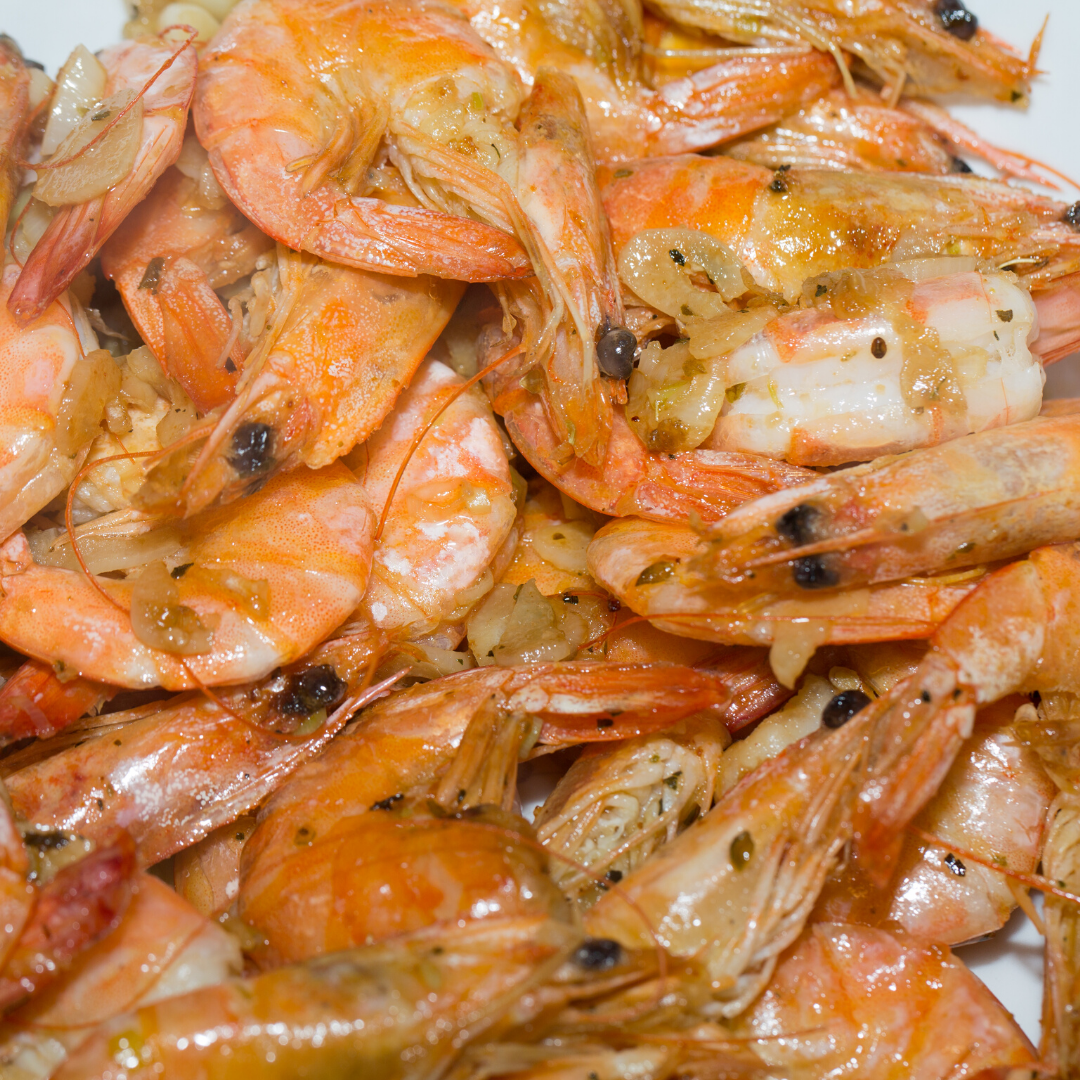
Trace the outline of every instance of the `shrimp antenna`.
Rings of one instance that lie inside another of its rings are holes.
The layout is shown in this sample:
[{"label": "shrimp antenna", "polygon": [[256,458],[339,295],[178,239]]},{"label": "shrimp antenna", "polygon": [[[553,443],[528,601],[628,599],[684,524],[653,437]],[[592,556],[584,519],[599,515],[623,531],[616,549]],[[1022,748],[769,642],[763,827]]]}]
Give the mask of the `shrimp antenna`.
[{"label": "shrimp antenna", "polygon": [[51,170],[65,166],[81,157],[104,139],[107,135],[131,110],[157,80],[198,37],[198,32],[189,26],[177,24],[166,28],[162,34],[170,30],[178,29],[190,35],[150,78],[132,100],[89,142],[62,160],[32,163],[18,158],[17,163],[20,167],[33,170],[37,172]]},{"label": "shrimp antenna", "polygon": [[423,440],[434,425],[450,405],[484,377],[506,361],[524,351],[524,344],[519,344],[477,372],[463,383],[452,389],[443,402],[434,413],[415,435],[389,489],[374,537],[376,544],[381,537],[385,527],[391,504],[408,465]]}]

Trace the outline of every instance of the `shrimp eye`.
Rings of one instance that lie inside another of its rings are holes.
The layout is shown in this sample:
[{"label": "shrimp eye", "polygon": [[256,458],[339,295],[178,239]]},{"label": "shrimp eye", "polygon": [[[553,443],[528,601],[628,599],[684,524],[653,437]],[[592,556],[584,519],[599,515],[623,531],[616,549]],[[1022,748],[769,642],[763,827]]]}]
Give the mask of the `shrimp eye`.
[{"label": "shrimp eye", "polygon": [[1063,221],[1075,230],[1080,231],[1080,202],[1076,202],[1069,206],[1065,211],[1063,217]]},{"label": "shrimp eye", "polygon": [[964,160],[957,156],[953,156],[950,167],[950,171],[955,174],[971,174],[973,171],[970,165]]},{"label": "shrimp eye", "polygon": [[871,702],[869,696],[860,690],[848,690],[840,692],[830,700],[823,710],[822,721],[825,726],[832,729],[840,728]]},{"label": "shrimp eye", "polygon": [[604,375],[618,379],[627,379],[632,374],[634,357],[637,347],[636,336],[630,330],[620,327],[613,327],[604,334],[598,343],[596,349],[599,367]]},{"label": "shrimp eye", "polygon": [[797,546],[802,546],[811,542],[814,537],[814,525],[820,511],[808,504],[799,504],[785,512],[776,523],[776,530],[780,536]]},{"label": "shrimp eye", "polygon": [[623,960],[623,950],[619,943],[610,939],[589,939],[579,946],[573,956],[573,962],[580,967],[590,971],[606,971],[618,965]]},{"label": "shrimp eye", "polygon": [[969,41],[975,34],[978,28],[978,19],[974,14],[967,10],[961,0],[935,0],[934,11],[945,30],[950,34],[963,41]]},{"label": "shrimp eye", "polygon": [[252,422],[240,426],[232,437],[232,453],[228,461],[238,473],[244,476],[251,475],[267,470],[273,462],[274,432],[270,426],[264,423]]},{"label": "shrimp eye", "polygon": [[795,583],[803,589],[816,589],[835,587],[839,582],[839,576],[835,570],[827,566],[822,556],[807,556],[793,561],[793,574]]},{"label": "shrimp eye", "polygon": [[277,706],[282,714],[309,715],[321,709],[328,709],[337,704],[344,696],[346,684],[329,665],[319,665],[306,669],[291,676],[287,685],[278,698]]}]

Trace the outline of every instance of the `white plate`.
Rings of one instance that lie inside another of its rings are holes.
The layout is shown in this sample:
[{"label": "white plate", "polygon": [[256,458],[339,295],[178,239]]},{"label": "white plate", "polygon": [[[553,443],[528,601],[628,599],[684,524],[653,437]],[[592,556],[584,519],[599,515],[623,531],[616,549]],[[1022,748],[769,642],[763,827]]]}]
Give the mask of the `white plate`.
[{"label": "white plate", "polygon": [[[1074,54],[1080,37],[1080,5],[1074,0],[1044,0],[1020,5],[1014,0],[968,0],[986,28],[1025,50],[1049,12],[1050,20],[1039,65],[1047,73],[1036,82],[1031,107],[1026,113],[992,105],[976,104],[955,106],[952,111],[991,142],[1027,154],[1080,180],[1080,140],[1075,137],[1074,110],[1080,100],[1080,67]],[[124,0],[0,0],[0,30],[17,39],[27,56],[42,62],[53,75],[75,44],[82,43],[94,51],[117,40],[129,9]],[[1031,923],[1018,913],[993,940],[960,950],[963,957],[998,996],[1033,1040],[1038,1041],[1041,992],[1042,947],[1040,938]],[[1053,368],[1048,386],[1059,396],[1080,392],[1080,367],[1075,356]],[[1063,195],[1071,200],[1078,195],[1071,190]]]}]

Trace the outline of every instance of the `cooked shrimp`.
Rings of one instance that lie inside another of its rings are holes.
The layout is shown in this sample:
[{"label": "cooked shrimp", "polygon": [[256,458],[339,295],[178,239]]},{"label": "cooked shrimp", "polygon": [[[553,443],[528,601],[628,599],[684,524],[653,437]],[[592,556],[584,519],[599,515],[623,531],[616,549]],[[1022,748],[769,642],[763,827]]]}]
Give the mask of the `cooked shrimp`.
[{"label": "cooked shrimp", "polygon": [[[277,791],[260,813],[258,826],[243,848],[239,912],[259,929],[282,956],[308,955],[329,930],[326,920],[307,915],[313,910],[346,912],[351,904],[337,890],[352,854],[335,870],[338,846],[353,828],[365,828],[359,818],[399,802],[406,793],[424,790],[451,765],[470,723],[479,715],[473,739],[486,730],[490,733],[477,743],[476,758],[480,763],[496,756],[494,748],[520,732],[510,718],[529,718],[533,739],[555,744],[609,739],[663,728],[697,711],[721,709],[730,695],[722,678],[668,665],[622,665],[593,661],[565,664],[530,664],[515,668],[477,668],[399,693],[374,707]],[[402,831],[387,818],[370,824],[373,836],[379,830]],[[470,873],[465,859],[460,873]],[[515,738],[511,761],[518,755]],[[422,830],[417,844],[427,843]],[[454,881],[449,869],[444,880]]]},{"label": "cooked shrimp", "polygon": [[996,38],[981,29],[977,18],[960,3],[930,4],[873,0],[854,9],[839,0],[657,0],[656,6],[669,19],[745,44],[805,42],[840,58],[842,50],[857,57],[883,84],[894,101],[905,88],[921,94],[966,93],[1012,103],[1026,100],[1038,53],[1039,39],[1033,45],[1031,58],[1024,60]]},{"label": "cooked shrimp", "polygon": [[[491,280],[529,272],[520,245],[499,229],[515,232],[501,176],[517,163],[516,135],[511,128],[524,96],[519,78],[479,39],[460,13],[417,0],[404,5],[262,0],[235,8],[227,18],[200,75],[194,112],[200,141],[209,152],[215,175],[234,203],[266,233],[290,247],[363,269],[410,276],[425,272],[465,280]],[[392,157],[423,202],[421,207],[401,207],[364,194],[364,176],[383,137],[390,143]],[[473,207],[491,223],[469,220],[464,208]]]},{"label": "cooked shrimp", "polygon": [[966,151],[991,163],[1005,174],[1036,181],[1041,178],[1025,160],[989,144],[931,102],[903,100],[898,107],[890,107],[875,94],[860,88],[854,97],[847,90],[835,90],[806,105],[767,130],[725,147],[728,156],[776,170],[782,167],[847,169],[888,172],[911,172],[941,175],[969,173],[971,168],[958,154]]},{"label": "cooked shrimp", "polygon": [[[178,50],[162,43],[131,42],[109,47],[99,55],[108,78],[100,109],[90,113],[72,132],[40,174],[35,192],[42,201],[59,208],[28,258],[6,305],[19,323],[24,325],[41,316],[94,256],[134,206],[150,191],[158,177],[177,159],[182,146],[189,105],[195,88],[197,59],[194,48],[186,46]],[[90,144],[108,122],[116,124],[103,138],[96,151],[104,158],[111,153],[121,160],[122,148],[109,146],[110,141],[124,140],[131,157],[130,167],[103,190],[95,190],[95,182],[84,175],[100,165],[92,150],[67,162],[67,158]]]},{"label": "cooked shrimp", "polygon": [[372,578],[359,611],[380,628],[418,638],[460,621],[473,593],[491,583],[489,568],[510,536],[516,513],[511,477],[503,441],[486,401],[478,389],[467,391],[447,406],[412,453],[395,489],[391,490],[415,438],[463,381],[440,362],[431,359],[422,366],[381,429],[363,446],[354,469],[372,505],[384,512],[383,532],[375,545]]},{"label": "cooked shrimp", "polygon": [[[1006,875],[981,863],[1026,875],[1034,872],[1043,850],[1046,815],[1055,789],[1034,752],[1018,743],[1012,722],[1019,698],[980,709],[972,735],[965,741],[942,784],[913,823],[924,833],[906,837],[894,879],[885,891],[874,889],[852,866],[827,883],[814,914],[815,921],[843,921],[883,927],[899,925],[916,938],[956,945],[1000,930],[1018,903]],[[982,858],[980,863],[966,862],[948,849],[949,842]],[[927,833],[940,839],[940,844],[924,839]]]},{"label": "cooked shrimp", "polygon": [[77,677],[62,683],[51,665],[38,660],[26,660],[0,690],[0,742],[12,742],[28,737],[47,738],[87,714],[95,711],[117,692],[113,687]]},{"label": "cooked shrimp", "polygon": [[[0,310],[0,430],[3,446],[0,456],[0,533],[6,538],[71,484],[91,440],[100,433],[106,405],[119,389],[119,374],[109,354],[97,348],[97,340],[79,304],[65,296],[48,307],[42,316],[24,328],[17,325],[5,305]],[[0,280],[0,300],[9,297],[20,272],[15,264],[7,265]]]},{"label": "cooked shrimp", "polygon": [[137,877],[131,901],[114,931],[106,938],[84,952],[60,978],[0,1024],[0,1066],[11,1080],[45,1080],[93,1031],[95,1026],[126,1010],[167,997],[219,983],[242,970],[242,961],[236,940],[221,927],[201,916],[165,884],[146,873]]},{"label": "cooked shrimp", "polygon": [[796,939],[850,832],[859,782],[859,768],[873,717],[864,712],[840,728],[813,733],[758,768],[724,796],[707,813],[622,880],[619,891],[605,894],[584,916],[585,930],[594,937],[613,938],[628,948],[649,948],[653,933],[673,958],[696,958],[717,1012],[731,1017],[744,1010],[768,983],[779,954]]},{"label": "cooked shrimp", "polygon": [[19,159],[24,154],[30,108],[30,76],[21,54],[14,42],[5,36],[0,41],[0,115],[3,119],[0,123],[0,220],[6,224],[20,181]]},{"label": "cooked shrimp", "polygon": [[461,293],[461,284],[422,277],[411,280],[359,271],[278,248],[275,265],[268,268],[272,323],[255,343],[235,401],[223,413],[184,481],[180,492],[189,513],[211,504],[236,498],[255,480],[301,464],[320,469],[345,454],[379,427],[449,318]]},{"label": "cooked shrimp", "polygon": [[[272,480],[262,490],[231,507],[209,512],[184,524],[134,516],[134,530],[121,525],[120,536],[133,532],[139,542],[125,552],[123,540],[90,564],[95,573],[142,564],[140,575],[121,582],[98,576],[92,581],[77,569],[70,546],[58,544],[35,561],[25,535],[17,532],[4,546],[4,597],[0,604],[0,638],[27,653],[88,678],[121,686],[177,689],[258,679],[304,654],[331,633],[359,603],[367,583],[375,521],[363,491],[345,467],[338,464],[316,473],[301,469]],[[99,519],[75,532],[108,536],[110,519]]]},{"label": "cooked shrimp", "polygon": [[259,684],[222,692],[218,699],[226,708],[198,694],[97,718],[80,736],[85,740],[11,773],[6,780],[18,813],[40,831],[67,831],[95,840],[123,827],[135,839],[139,864],[148,867],[186,847],[256,806],[296,768],[325,745],[365,700],[365,675],[384,647],[378,635],[343,637],[316,650],[304,662]]},{"label": "cooked shrimp", "polygon": [[607,7],[576,2],[542,4],[529,0],[495,4],[487,0],[466,0],[462,5],[475,29],[506,62],[513,65],[527,86],[541,67],[552,67],[572,76],[582,92],[597,160],[608,163],[639,159],[656,154],[702,149],[767,125],[799,105],[809,103],[840,80],[833,60],[812,50],[783,48],[754,55],[742,50],[715,49],[715,62],[654,90],[644,78],[636,52],[640,49],[640,13],[631,5]]},{"label": "cooked shrimp", "polygon": [[247,351],[234,333],[229,313],[215,292],[255,273],[259,258],[273,249],[273,242],[248,222],[222,194],[208,168],[198,170],[200,149],[191,137],[184,144],[184,170],[171,166],[100,250],[102,271],[116,284],[135,327],[167,374],[178,380],[202,413],[230,401]]},{"label": "cooked shrimp", "polygon": [[936,574],[1021,555],[1041,545],[1066,542],[1080,535],[1080,523],[1072,496],[1073,457],[1080,421],[1076,413],[1055,417],[1043,417],[835,473],[804,486],[770,496],[736,510],[713,529],[691,573],[703,589],[713,586],[729,596],[803,596],[816,590],[851,589],[927,574]]},{"label": "cooked shrimp", "polygon": [[791,688],[817,647],[824,645],[925,638],[931,634],[986,573],[978,566],[956,572],[810,595],[806,591],[728,588],[726,582],[695,569],[711,559],[710,545],[692,527],[629,518],[612,522],[599,531],[589,549],[589,567],[596,579],[623,603],[665,632],[726,644],[770,646],[770,662],[780,683]]},{"label": "cooked shrimp", "polygon": [[820,1078],[840,1075],[868,1080],[937,1080],[942,1077],[989,1076],[1013,1067],[1038,1071],[1034,1050],[1011,1016],[965,965],[941,945],[923,944],[902,933],[824,922],[810,926],[781,959],[768,987],[750,1009],[727,1026],[731,1037],[749,1046],[768,1074]]},{"label": "cooked shrimp", "polygon": [[465,1045],[496,1024],[509,1009],[518,1023],[528,1020],[539,1004],[525,996],[572,954],[581,936],[565,923],[536,917],[487,921],[398,939],[392,943],[338,953],[243,980],[233,980],[142,1008],[101,1025],[55,1075],[60,1080],[93,1076],[114,1080],[163,1072],[172,1077],[211,1077],[222,1080],[257,1069],[261,1076],[286,1078],[314,1066],[331,1073],[377,1075],[388,1080],[444,1073]]},{"label": "cooked shrimp", "polygon": [[[865,271],[844,271],[809,280],[803,287],[804,306],[778,316],[770,306],[737,313],[715,303],[699,314],[696,289],[646,299],[677,319],[685,339],[665,349],[650,343],[629,380],[627,416],[648,449],[672,452],[703,446],[716,450],[755,453],[801,465],[837,465],[934,444],[967,433],[1025,420],[1039,414],[1044,375],[1029,346],[1037,331],[1032,298],[1007,274],[977,271],[974,260],[928,259]],[[709,256],[695,252],[709,238],[683,229],[641,233],[619,256],[627,283],[648,294],[638,260],[679,256],[686,269]]]},{"label": "cooked shrimp", "polygon": [[757,283],[794,301],[806,280],[831,271],[872,268],[883,263],[934,255],[963,255],[991,261],[998,267],[1013,268],[1034,292],[1075,270],[1080,250],[1080,235],[1066,222],[1066,204],[994,181],[971,177],[930,177],[796,168],[774,171],[719,156],[679,155],[614,168],[602,165],[598,172],[617,253],[638,233],[646,229],[689,228],[700,230],[727,245],[747,267]]},{"label": "cooked shrimp", "polygon": [[580,871],[580,866],[617,883],[689,823],[711,807],[720,755],[731,740],[726,728],[716,717],[690,717],[656,734],[641,736],[591,753],[586,751],[570,768],[535,815],[538,840],[574,862],[553,861],[552,876],[563,892],[587,905],[601,895],[604,887]]}]

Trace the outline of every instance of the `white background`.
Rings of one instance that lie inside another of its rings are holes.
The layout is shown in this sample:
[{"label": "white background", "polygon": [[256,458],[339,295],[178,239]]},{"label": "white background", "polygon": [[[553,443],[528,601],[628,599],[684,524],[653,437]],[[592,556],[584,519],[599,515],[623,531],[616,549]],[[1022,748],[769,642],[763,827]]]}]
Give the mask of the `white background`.
[{"label": "white background", "polygon": [[[1076,58],[1080,37],[1080,3],[1075,0],[967,0],[983,26],[1025,51],[1047,15],[1051,16],[1039,65],[1045,73],[1035,83],[1031,107],[1026,113],[994,105],[949,103],[953,112],[993,143],[1034,156],[1080,181],[1080,141],[1076,117],[1080,106],[1080,61]],[[54,75],[72,47],[80,42],[94,51],[118,39],[129,10],[124,0],[0,0],[0,30],[17,39],[27,56],[41,62]],[[1041,992],[1041,941],[1029,922],[1018,915],[994,941],[966,948],[960,952],[1014,1014],[1031,1037],[1037,1041]],[[1080,356],[1059,363],[1051,373],[1050,386],[1058,385],[1058,392],[1080,393]],[[1062,195],[1072,201],[1078,194],[1070,190]]]}]

